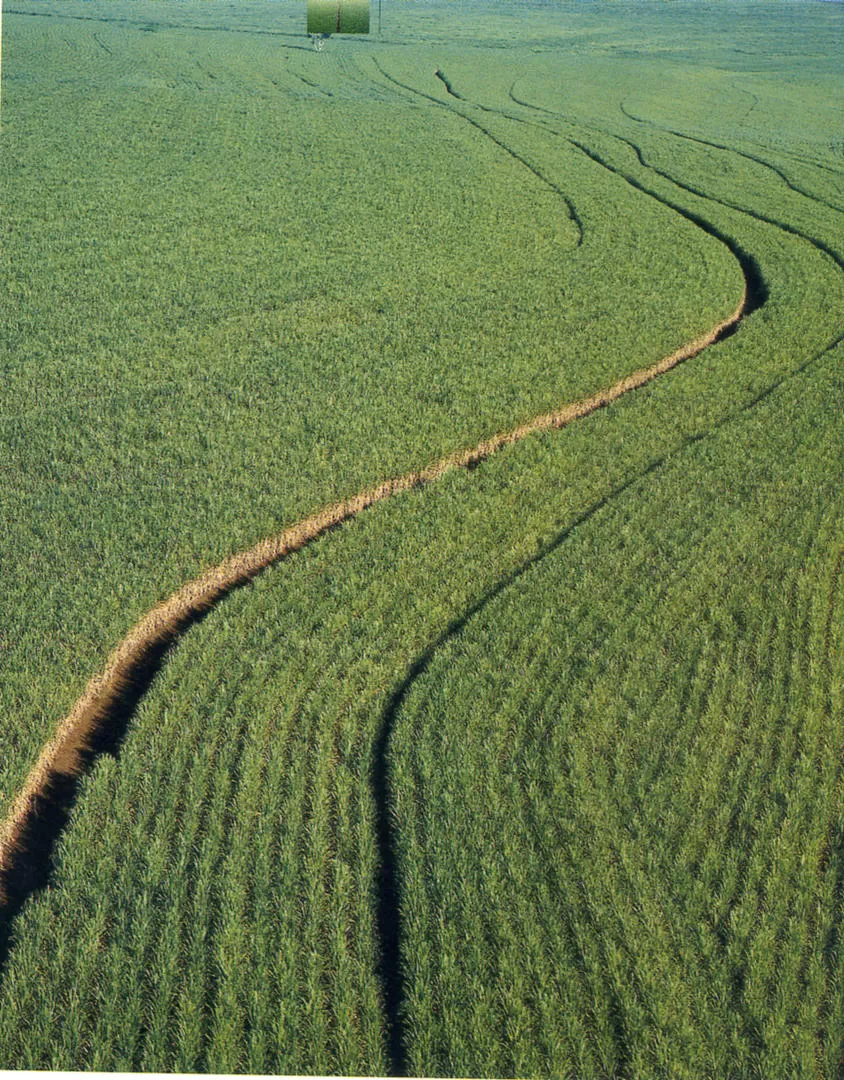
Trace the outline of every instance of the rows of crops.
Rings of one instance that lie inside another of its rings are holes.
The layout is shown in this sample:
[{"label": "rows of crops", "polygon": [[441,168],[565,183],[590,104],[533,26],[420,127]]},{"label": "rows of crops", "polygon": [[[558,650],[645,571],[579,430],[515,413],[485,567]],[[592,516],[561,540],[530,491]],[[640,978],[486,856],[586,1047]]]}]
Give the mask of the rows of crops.
[{"label": "rows of crops", "polygon": [[529,438],[483,464],[377,506],[229,597],[179,643],[117,740],[84,780],[46,870],[50,881],[5,922],[0,974],[0,1066],[277,1073],[636,1076],[836,1076],[844,1044],[841,524],[842,207],[840,146],[832,142],[835,14],[825,5],[776,6],[738,7],[717,30],[694,6],[639,5],[632,35],[624,6],[531,3],[492,20],[490,6],[402,3],[383,37],[308,46],[297,5],[68,1],[59,16],[33,1],[7,11],[0,236],[10,254],[0,406],[3,614],[0,636],[1,794],[8,804],[56,723],[139,615],[199,570],[327,503],[594,390],[658,359],[729,315],[749,283],[750,309],[736,333],[660,380],[566,430]]}]

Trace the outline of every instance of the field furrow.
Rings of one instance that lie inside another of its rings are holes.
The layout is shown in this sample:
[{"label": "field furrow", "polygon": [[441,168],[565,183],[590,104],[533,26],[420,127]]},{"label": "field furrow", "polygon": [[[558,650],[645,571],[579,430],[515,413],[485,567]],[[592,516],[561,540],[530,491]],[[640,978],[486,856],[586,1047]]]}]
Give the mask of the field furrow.
[{"label": "field furrow", "polygon": [[[775,227],[788,234],[796,236],[806,241],[833,260],[840,270],[844,270],[844,260],[840,254],[824,241],[784,221],[775,219],[731,201],[719,198],[683,181],[648,162],[644,157],[641,148],[628,139],[614,133],[592,128],[600,134],[607,135],[625,144],[635,153],[640,165],[667,180],[673,185],[703,199],[743,213],[756,220]],[[579,126],[567,117],[513,96],[511,87],[510,93],[513,101],[526,107],[557,117],[575,128]],[[819,197],[793,189],[810,201],[839,213],[839,209],[827,203]],[[687,141],[728,151],[732,148],[690,137]],[[630,115],[622,109],[624,115],[640,124],[650,123]],[[658,129],[682,139],[688,138],[668,129]],[[573,139],[568,140],[587,153],[591,153]],[[739,151],[733,151],[740,156],[749,157]],[[612,168],[596,157],[600,164]],[[752,157],[753,162],[760,160]],[[554,132],[562,137],[562,133]]]},{"label": "field furrow", "polygon": [[737,156],[754,163],[771,172],[790,190],[813,202],[819,203],[838,213],[844,212],[841,208],[795,185],[778,167],[763,159],[740,149],[686,134],[669,128],[663,128],[646,119],[635,115],[626,108],[623,102],[619,102],[619,108],[623,115],[638,124],[649,126],[683,140],[723,151]]},{"label": "field furrow", "polygon": [[[583,226],[576,209],[568,195],[555,183],[546,176],[537,167],[474,119],[456,110],[451,110],[475,128],[527,169],[564,202],[570,219],[577,228],[578,234],[575,246],[580,246],[583,241]],[[378,61],[374,59],[375,66],[382,76],[390,82],[436,105],[448,107],[445,103],[430,95],[396,79],[385,71]],[[437,68],[435,76],[445,83],[448,92],[451,96],[455,96],[448,83]]]}]

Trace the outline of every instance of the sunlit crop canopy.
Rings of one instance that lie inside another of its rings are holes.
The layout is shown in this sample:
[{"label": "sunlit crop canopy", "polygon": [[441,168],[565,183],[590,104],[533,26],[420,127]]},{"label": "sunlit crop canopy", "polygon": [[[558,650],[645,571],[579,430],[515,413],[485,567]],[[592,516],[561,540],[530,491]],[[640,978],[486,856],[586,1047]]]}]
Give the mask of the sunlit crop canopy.
[{"label": "sunlit crop canopy", "polygon": [[370,0],[308,0],[307,9],[307,33],[312,34],[369,34],[370,18]]}]

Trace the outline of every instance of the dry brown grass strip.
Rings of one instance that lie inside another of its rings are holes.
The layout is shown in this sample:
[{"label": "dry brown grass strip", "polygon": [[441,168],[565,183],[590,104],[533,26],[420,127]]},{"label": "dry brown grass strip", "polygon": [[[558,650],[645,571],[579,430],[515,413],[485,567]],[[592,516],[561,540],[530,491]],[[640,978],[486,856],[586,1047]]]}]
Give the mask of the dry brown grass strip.
[{"label": "dry brown grass strip", "polygon": [[563,427],[602,408],[701,352],[737,325],[747,306],[747,291],[733,314],[703,335],[653,365],[637,371],[604,390],[481,442],[473,448],[457,451],[424,468],[390,480],[322,510],[245,551],[232,556],[191,581],[143,617],[116,648],[104,672],[94,677],[41,753],[0,828],[0,907],[8,902],[2,884],[21,849],[21,839],[37,801],[43,800],[56,778],[79,776],[84,768],[86,752],[97,732],[109,723],[123,693],[152,652],[173,642],[189,625],[233,589],[248,582],[259,573],[372,505],[389,497],[434,482],[450,470],[475,466],[501,449],[536,433]]}]

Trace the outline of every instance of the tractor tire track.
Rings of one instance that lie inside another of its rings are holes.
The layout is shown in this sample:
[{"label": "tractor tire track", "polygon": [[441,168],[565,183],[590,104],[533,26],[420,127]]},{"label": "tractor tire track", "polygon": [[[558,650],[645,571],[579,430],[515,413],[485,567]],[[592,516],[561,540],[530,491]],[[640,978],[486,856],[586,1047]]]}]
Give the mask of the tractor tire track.
[{"label": "tractor tire track", "polygon": [[[818,169],[838,177],[844,176],[844,169],[839,168],[816,160],[785,149],[779,149],[778,151],[781,155],[791,159],[804,167]],[[770,151],[773,149],[769,147],[762,147]]]},{"label": "tractor tire track", "polygon": [[[231,591],[248,583],[258,574],[384,498],[433,483],[451,469],[475,467],[493,453],[536,432],[560,428],[599,409],[697,354],[734,331],[742,317],[764,303],[765,286],[754,260],[715,227],[657,195],[605,163],[579,143],[568,140],[590,158],[674,210],[729,247],[740,264],[745,277],[745,291],[738,309],[711,331],[656,364],[636,372],[606,390],[485,441],[473,449],[455,453],[419,471],[385,482],[373,490],[336,504],[207,571],[145,616],[119,645],[102,676],[95,677],[43,752],[0,831],[0,904],[6,903],[6,875],[27,852],[20,839],[27,835],[29,814],[50,811],[51,791],[60,787],[65,777],[75,781],[93,762],[102,732],[124,708],[129,697],[137,704],[168,652],[181,636]],[[412,669],[400,692],[393,696],[388,716],[394,717],[414,680],[426,670],[436,649],[464,625],[481,604],[454,622]],[[377,803],[383,817],[385,844],[393,845],[386,810],[388,792],[386,755],[391,725],[387,723],[379,737],[375,760],[382,779],[374,782],[384,796]],[[475,120],[458,113],[563,197],[583,237],[583,229],[570,202],[559,188]],[[646,163],[636,145],[613,135],[635,150],[642,165],[675,183],[679,183]],[[603,500],[565,531],[559,542],[603,505]],[[451,96],[465,102],[438,69],[435,73]],[[523,571],[496,586],[496,596]],[[703,198],[712,198],[682,184],[677,185]],[[429,98],[383,73],[391,82]],[[396,903],[389,905],[395,921],[399,909]],[[432,96],[429,100],[458,112]],[[749,272],[759,275],[754,284]],[[402,1060],[399,1050],[393,1064]],[[530,122],[511,116],[512,121]]]},{"label": "tractor tire track", "polygon": [[[639,472],[625,480],[597,500],[539,551],[509,573],[449,623],[445,630],[410,664],[402,681],[390,695],[383,712],[374,751],[372,781],[376,802],[376,829],[381,865],[381,876],[378,893],[378,923],[382,949],[382,975],[389,1023],[388,1036],[390,1076],[407,1075],[408,1051],[407,1038],[402,1010],[405,998],[404,981],[400,964],[400,906],[402,901],[390,790],[389,747],[395,727],[404,704],[417,682],[426,675],[442,649],[458,637],[477,616],[562,546],[575,532],[618,498],[664,466],[669,460],[752,412],[773,393],[808,370],[844,341],[842,335],[789,372],[779,377],[764,390],[712,424],[707,431],[686,436]],[[711,677],[703,691],[703,701],[707,700],[712,687]],[[834,593],[839,565],[831,588]],[[415,784],[422,786],[417,776]]]},{"label": "tractor tire track", "polygon": [[332,92],[326,89],[316,82],[301,74],[292,68],[288,68],[288,73],[310,88],[315,90],[329,98],[334,96]]},{"label": "tractor tire track", "polygon": [[819,197],[808,192],[796,185],[777,167],[761,158],[733,147],[686,134],[672,129],[663,127],[650,120],[646,120],[633,114],[620,101],[619,108],[623,115],[634,122],[674,136],[679,139],[727,152],[743,158],[761,166],[775,174],[790,190],[837,213],[844,213],[841,208]]},{"label": "tractor tire track", "polygon": [[437,68],[434,73],[437,78],[443,83],[449,95],[459,100],[465,100],[465,98],[454,90],[450,82],[441,69]]},{"label": "tractor tire track", "polygon": [[[407,1075],[408,1049],[402,1006],[406,996],[400,962],[400,911],[402,900],[390,792],[389,748],[398,717],[409,693],[419,679],[425,676],[441,649],[461,634],[467,625],[550,554],[560,548],[570,536],[616,498],[662,465],[665,459],[659,459],[648,466],[642,473],[628,479],[596,501],[540,551],[508,574],[451,622],[445,629],[409,667],[403,680],[390,696],[382,715],[379,733],[375,743],[372,774],[373,789],[376,797],[376,830],[381,866],[381,877],[378,890],[378,924],[382,950],[381,960],[388,1028],[390,1076]],[[415,777],[417,788],[421,787],[421,779]]]},{"label": "tractor tire track", "polygon": [[[844,258],[822,240],[793,226],[735,203],[713,196],[692,185],[681,181],[646,161],[640,148],[630,140],[606,130],[573,121],[561,114],[513,97],[511,88],[511,96],[514,101],[527,107],[550,115],[572,127],[593,131],[622,143],[634,151],[640,164],[645,168],[666,180],[676,187],[706,201],[714,203],[747,216],[805,241],[831,259],[840,270],[844,271]],[[609,171],[614,172],[629,183],[685,216],[689,213],[646,187],[620,170],[604,161],[600,156],[564,134],[546,126],[546,130],[568,141]],[[809,199],[826,206],[824,202],[807,195]],[[665,129],[668,134],[675,134]]]},{"label": "tractor tire track", "polygon": [[[767,292],[755,261],[709,223],[680,208],[671,207],[725,244],[737,259],[746,280],[740,302],[731,315],[706,332],[653,365],[639,369],[605,389],[487,439],[472,448],[455,451],[424,468],[387,481],[327,507],[199,575],[141,618],[114,650],[103,672],[95,676],[42,751],[0,827],[0,917],[2,934],[28,897],[49,880],[53,848],[67,821],[82,779],[101,753],[116,750],[129,721],[169,652],[184,634],[232,591],[246,585],[256,576],[386,498],[434,483],[453,469],[475,467],[495,453],[531,435],[567,426],[641,387],[734,332],[742,318],[763,304]],[[381,901],[378,918],[392,1063],[396,1072],[402,1072],[403,1042],[400,1012],[402,989],[398,960],[398,895],[392,827],[388,815],[387,750],[392,724],[385,722],[376,741],[372,780],[376,809],[376,829],[382,866]],[[583,235],[572,206],[559,188],[475,120],[459,114],[559,194],[569,208]],[[389,81],[455,112],[450,106],[383,73]],[[393,716],[407,690],[393,697]],[[410,675],[419,675],[425,667],[416,665]]]},{"label": "tractor tire track", "polygon": [[110,56],[113,56],[113,51],[102,39],[98,34],[94,33],[93,35],[93,39],[98,46]]},{"label": "tractor tire track", "polygon": [[[578,238],[574,247],[582,246],[584,234],[584,227],[573,203],[562,189],[525,158],[520,155],[476,120],[443,101],[398,80],[388,74],[373,57],[373,63],[384,78],[412,94],[425,99],[461,118],[481,132],[494,143],[526,168],[563,200],[567,208],[570,219],[578,229]],[[438,78],[444,79],[439,69],[435,73]],[[517,121],[521,118],[511,117]]]},{"label": "tractor tire track", "polygon": [[[768,225],[790,235],[800,238],[831,259],[840,270],[844,271],[844,258],[822,240],[793,226],[733,203],[705,193],[699,188],[678,180],[662,170],[647,163],[638,147],[628,139],[605,132],[615,139],[625,144],[635,152],[641,165],[681,189],[697,197],[743,214],[757,221]],[[575,140],[568,140],[593,160],[625,179],[628,183],[646,190],[643,185],[629,177]]]},{"label": "tractor tire track", "polygon": [[[649,368],[640,371],[598,394],[486,441],[474,449],[450,455],[422,471],[391,480],[370,491],[333,506],[212,569],[182,589],[142,619],[114,653],[104,674],[95,678],[44,751],[22,790],[0,835],[0,872],[7,897],[9,871],[26,860],[25,838],[31,838],[33,821],[51,814],[51,802],[94,761],[102,732],[124,711],[129,697],[133,708],[144,694],[167,651],[181,635],[230,591],[247,583],[265,568],[299,549],[381,499],[433,482],[452,468],[471,468],[499,449],[535,432],[561,427],[608,404],[731,333],[743,315],[761,302],[758,289],[747,275],[741,303],[734,313],[706,335]],[[376,801],[380,811],[379,833],[381,853],[393,847],[387,815],[386,754],[390,725],[386,724],[378,741],[374,786],[383,796]],[[390,1029],[393,1061],[401,1072],[400,1028],[397,1005]],[[397,930],[381,934],[383,945],[398,944],[396,902],[383,904]],[[388,997],[395,997],[397,978],[384,977]],[[464,116],[499,145],[504,145],[477,123]],[[396,893],[395,883],[382,890],[382,896]],[[383,860],[385,879],[394,860]],[[397,949],[384,948],[385,954],[395,956],[397,965]],[[729,245],[729,241],[710,228],[706,230]],[[672,207],[699,225],[694,216]],[[394,703],[396,712],[403,694]]]},{"label": "tractor tire track", "polygon": [[[389,1019],[389,1047],[393,1073],[400,1076],[406,1071],[408,1052],[402,1009],[406,994],[400,963],[400,933],[401,879],[390,811],[389,745],[401,710],[409,692],[419,678],[425,675],[441,647],[457,635],[482,607],[517,579],[512,575],[495,589],[489,597],[466,612],[412,664],[405,679],[388,703],[377,744],[373,778],[379,817],[377,829],[382,868],[379,913],[379,923],[383,954],[382,980],[385,988]],[[761,306],[767,296],[767,289],[755,259],[741,249],[737,243],[710,222],[658,194],[607,163],[578,141],[568,138],[568,142],[598,164],[619,176],[636,189],[669,207],[726,245],[740,262],[746,281],[753,284],[754,306]],[[635,152],[640,164],[680,188],[686,188],[671,177],[648,165],[637,146],[628,140],[594,128],[601,134],[616,138]],[[435,73],[445,84],[450,94],[469,105],[525,122],[502,111],[481,106],[456,93],[438,69]],[[840,343],[840,336],[795,371],[788,373],[790,378]],[[783,377],[747,404],[746,409],[752,409],[784,381]],[[684,445],[699,441],[704,435],[698,435],[684,440]],[[813,238],[803,236],[805,240],[820,250],[823,246],[813,242]],[[723,426],[727,419],[713,426],[713,431]],[[707,199],[704,194],[692,191],[697,196]],[[561,132],[553,131],[555,135],[566,138]],[[779,223],[767,222],[776,227]]]},{"label": "tractor tire track", "polygon": [[[749,314],[761,307],[767,299],[768,292],[764,277],[756,259],[742,248],[736,241],[705,218],[664,197],[606,162],[578,141],[544,124],[540,124],[541,129],[563,139],[609,171],[614,173],[633,187],[686,219],[724,245],[738,262],[745,278],[747,307],[744,314]],[[656,171],[644,161],[634,144],[596,128],[574,123],[563,116],[519,100],[512,95],[515,82],[508,93],[515,102],[551,115],[575,128],[582,127],[616,138],[636,150],[641,164],[652,171]],[[462,117],[485,133],[499,145],[505,145],[476,121],[451,106],[434,98],[429,99]],[[720,202],[702,193],[678,183],[666,174],[660,174],[677,186],[705,200]],[[531,123],[521,118],[487,106],[476,105],[482,109],[521,123]],[[838,257],[824,245],[801,233],[796,233],[837,261]],[[766,222],[787,231],[797,232],[775,222]],[[425,97],[430,96],[409,87],[404,87]],[[471,107],[476,104],[463,98]],[[751,211],[740,211],[755,217]],[[741,210],[738,206],[729,208]],[[511,153],[515,153],[504,146]]]}]

